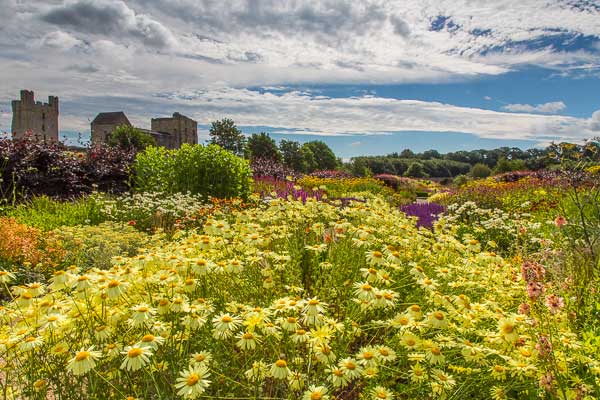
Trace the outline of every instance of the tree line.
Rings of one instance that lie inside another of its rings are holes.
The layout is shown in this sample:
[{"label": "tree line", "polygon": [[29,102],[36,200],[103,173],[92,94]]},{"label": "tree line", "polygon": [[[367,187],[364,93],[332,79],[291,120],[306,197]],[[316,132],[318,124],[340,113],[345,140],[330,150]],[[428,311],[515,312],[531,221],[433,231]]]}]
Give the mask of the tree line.
[{"label": "tree line", "polygon": [[[355,176],[364,176],[386,174],[420,178],[452,178],[462,175],[468,175],[478,178],[485,177],[495,173],[501,173],[519,170],[536,170],[550,168],[567,160],[577,161],[583,159],[600,162],[600,140],[595,138],[581,145],[570,143],[553,143],[544,148],[534,148],[525,150],[515,147],[502,147],[490,150],[483,149],[443,153],[433,150],[416,153],[408,149],[382,156],[363,156],[355,157],[344,163],[338,158],[327,144],[319,140],[302,143],[291,140],[281,140],[278,144],[268,133],[262,132],[246,136],[231,119],[225,118],[211,123],[209,133],[211,142],[239,156],[252,160],[267,160],[284,166],[299,173],[309,173],[319,170],[328,170],[341,169]],[[109,143],[123,147],[130,145],[145,147],[153,142],[152,137],[132,127],[119,127],[111,136]]]}]

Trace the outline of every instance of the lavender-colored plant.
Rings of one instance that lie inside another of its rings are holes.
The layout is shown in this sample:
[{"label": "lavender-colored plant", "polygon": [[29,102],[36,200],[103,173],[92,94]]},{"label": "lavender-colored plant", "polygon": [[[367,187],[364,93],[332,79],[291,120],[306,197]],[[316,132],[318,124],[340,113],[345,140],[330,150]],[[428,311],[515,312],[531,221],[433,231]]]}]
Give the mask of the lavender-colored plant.
[{"label": "lavender-colored plant", "polygon": [[439,204],[426,202],[428,203],[413,203],[401,206],[400,210],[409,216],[413,216],[417,217],[417,227],[424,227],[429,229],[433,229],[433,224],[445,210],[446,208]]}]

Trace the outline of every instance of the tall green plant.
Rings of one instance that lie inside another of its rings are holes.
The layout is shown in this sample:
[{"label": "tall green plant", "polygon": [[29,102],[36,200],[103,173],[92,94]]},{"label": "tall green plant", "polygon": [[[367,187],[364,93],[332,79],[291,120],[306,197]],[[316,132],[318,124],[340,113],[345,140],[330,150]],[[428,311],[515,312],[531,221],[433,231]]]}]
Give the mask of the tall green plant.
[{"label": "tall green plant", "polygon": [[142,191],[152,191],[172,194],[178,192],[225,198],[236,197],[246,198],[250,194],[251,171],[247,161],[227,151],[216,145],[205,146],[184,144],[180,149],[168,150],[164,148],[150,147],[137,155],[134,165],[135,176],[134,181],[136,189]]}]

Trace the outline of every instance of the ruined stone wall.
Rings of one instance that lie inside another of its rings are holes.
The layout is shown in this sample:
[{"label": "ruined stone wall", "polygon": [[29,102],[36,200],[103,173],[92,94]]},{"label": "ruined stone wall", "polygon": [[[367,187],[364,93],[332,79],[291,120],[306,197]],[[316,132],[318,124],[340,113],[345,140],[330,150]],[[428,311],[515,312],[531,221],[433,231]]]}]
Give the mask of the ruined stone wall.
[{"label": "ruined stone wall", "polygon": [[197,122],[178,113],[174,113],[172,118],[155,118],[151,120],[151,131],[161,132],[169,134],[171,138],[170,145],[164,147],[175,148],[179,148],[184,143],[197,144]]},{"label": "ruined stone wall", "polygon": [[118,125],[112,124],[91,124],[91,140],[93,144],[104,143],[108,142],[108,138],[114,130]]},{"label": "ruined stone wall", "polygon": [[35,102],[33,91],[22,90],[21,93],[21,99],[12,101],[12,109],[13,113],[12,124],[12,129],[13,138],[22,138],[26,133],[31,132],[37,137],[42,140],[58,140],[58,126],[59,104],[58,98],[54,96],[49,96],[49,103]]}]

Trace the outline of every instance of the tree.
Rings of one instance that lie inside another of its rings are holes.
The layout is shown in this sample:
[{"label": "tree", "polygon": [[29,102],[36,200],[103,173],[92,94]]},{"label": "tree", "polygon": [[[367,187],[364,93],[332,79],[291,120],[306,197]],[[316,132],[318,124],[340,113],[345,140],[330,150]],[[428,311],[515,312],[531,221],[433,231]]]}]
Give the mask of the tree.
[{"label": "tree", "polygon": [[243,155],[245,146],[245,138],[243,134],[236,126],[233,120],[226,118],[212,122],[209,133],[211,138],[210,143],[218,145],[224,149],[229,151],[239,156]]},{"label": "tree", "polygon": [[[321,141],[311,141],[303,144],[303,148],[310,150],[310,151],[314,157],[315,164],[315,168],[311,170],[332,170],[338,167],[338,161],[335,155],[331,149],[327,145],[327,144]],[[308,152],[305,150],[306,154]]]},{"label": "tree", "polygon": [[472,177],[477,179],[482,178],[486,178],[490,176],[492,171],[491,170],[488,166],[482,163],[476,163],[471,169],[470,174]]},{"label": "tree", "polygon": [[129,150],[133,149],[139,151],[144,149],[149,146],[152,146],[156,144],[155,139],[149,134],[144,132],[138,128],[128,125],[121,125],[116,127],[107,140],[108,145],[112,147],[119,147],[123,149]]},{"label": "tree", "polygon": [[420,162],[413,162],[409,167],[405,173],[404,176],[408,177],[417,178],[424,178],[428,176],[425,171],[423,164]]},{"label": "tree", "polygon": [[495,166],[493,171],[497,174],[515,171],[521,170],[525,169],[525,162],[522,160],[508,160],[505,158],[500,158]]},{"label": "tree", "polygon": [[404,149],[400,154],[400,158],[415,158],[415,154],[412,150],[408,149]]},{"label": "tree", "polygon": [[281,162],[281,155],[275,141],[265,132],[262,132],[258,134],[254,134],[248,139],[246,147],[247,158],[254,159],[267,159],[278,162]]},{"label": "tree", "polygon": [[284,139],[280,141],[279,148],[282,155],[283,161],[286,166],[298,172],[306,172],[307,166],[302,153],[301,146],[298,142]]}]

